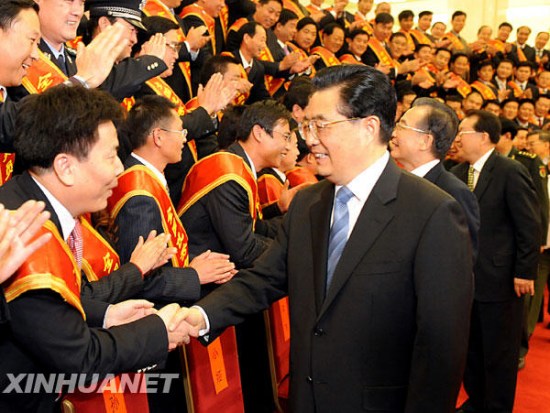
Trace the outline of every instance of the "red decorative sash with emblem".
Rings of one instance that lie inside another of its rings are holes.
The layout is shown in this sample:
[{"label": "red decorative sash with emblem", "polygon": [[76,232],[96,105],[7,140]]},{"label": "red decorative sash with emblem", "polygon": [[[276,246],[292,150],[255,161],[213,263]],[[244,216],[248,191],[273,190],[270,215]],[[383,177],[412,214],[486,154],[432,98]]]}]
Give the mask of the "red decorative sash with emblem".
[{"label": "red decorative sash with emblem", "polygon": [[12,176],[13,172],[13,168],[15,160],[15,153],[0,153],[0,186],[7,182]]},{"label": "red decorative sash with emblem", "polygon": [[193,3],[183,8],[179,15],[183,19],[188,16],[192,16],[196,17],[201,20],[208,30],[210,37],[210,41],[213,53],[217,52],[216,51],[216,38],[215,34],[216,24],[215,19],[208,14],[203,7],[195,3]]},{"label": "red decorative sash with emblem", "polygon": [[26,292],[41,289],[47,289],[52,290],[59,294],[66,302],[72,306],[86,319],[80,298],[81,280],[80,270],[72,253],[53,222],[47,221],[34,237],[35,239],[46,233],[51,233],[52,237],[44,246],[30,256],[14,275],[2,284],[7,302],[10,302]]},{"label": "red decorative sash with emblem", "polygon": [[456,89],[462,97],[466,97],[467,96],[471,93],[472,89],[472,87],[460,76],[452,72],[450,74],[450,79],[457,82],[458,84],[456,88]]},{"label": "red decorative sash with emblem", "polygon": [[60,84],[64,82],[68,79],[66,75],[48,58],[47,58],[43,52],[39,51],[39,59],[33,62],[33,63],[29,68],[26,75],[23,79],[22,84],[30,94],[38,94],[42,93],[49,88]]},{"label": "red decorative sash with emblem", "polygon": [[486,100],[497,100],[497,95],[493,89],[489,86],[482,82],[478,80],[471,84],[471,87],[475,89],[481,94],[485,101]]},{"label": "red decorative sash with emblem", "polygon": [[400,29],[399,32],[403,33],[405,36],[406,37],[408,50],[411,52],[414,52],[415,48],[415,44],[410,32],[405,32],[404,30]]},{"label": "red decorative sash with emblem", "polygon": [[320,56],[326,67],[334,66],[339,65],[341,64],[336,55],[324,47],[320,46],[316,46],[318,47],[313,48],[311,52],[311,54],[316,54]]},{"label": "red decorative sash with emblem", "polygon": [[[178,21],[167,6],[159,0],[147,0],[142,12],[147,16],[158,16],[166,18],[177,24],[179,28],[177,29],[178,38],[178,42],[182,42],[185,41],[186,37],[180,26]],[[186,61],[184,62],[178,62],[178,66],[184,77],[188,88],[189,96],[193,96],[192,90],[190,62]]]},{"label": "red decorative sash with emblem", "polygon": [[300,8],[296,3],[291,0],[283,0],[283,8],[293,11],[298,17],[299,20],[305,17],[306,17]]},{"label": "red decorative sash with emblem", "polygon": [[[250,92],[245,92],[247,93],[238,93],[236,97],[233,100],[232,104],[238,106],[244,105],[246,101],[249,97],[250,96]],[[242,65],[243,64],[239,64],[239,66],[241,73],[241,78],[248,79],[248,78],[247,74]],[[239,62],[239,58],[238,60],[233,53],[229,52],[222,52],[221,55],[223,55],[228,56],[234,58]]]},{"label": "red decorative sash with emblem", "polygon": [[353,54],[345,54],[341,56],[340,57],[339,59],[342,64],[357,64],[364,65],[364,63],[358,60],[357,59]]},{"label": "red decorative sash with emblem", "polygon": [[296,167],[286,172],[286,176],[289,181],[289,186],[292,188],[304,183],[309,183],[313,184],[318,182],[318,180],[312,172],[306,168],[300,166],[296,166]]},{"label": "red decorative sash with emblem", "polygon": [[495,48],[498,52],[505,53],[505,51],[506,43],[498,39],[491,39],[486,43],[489,45]]},{"label": "red decorative sash with emblem", "polygon": [[458,50],[463,50],[465,47],[463,43],[461,41],[458,36],[451,32],[449,32],[445,34],[444,38],[451,40],[451,49]]},{"label": "red decorative sash with emblem", "polygon": [[518,58],[520,62],[524,62],[528,60],[527,59],[524,53],[522,48],[516,42],[516,47]]},{"label": "red decorative sash with emblem", "polygon": [[177,214],[166,189],[162,184],[148,168],[142,165],[134,165],[123,172],[118,179],[118,186],[113,190],[113,194],[108,201],[108,209],[113,221],[128,200],[135,196],[145,196],[154,199],[158,206],[162,220],[163,231],[171,236],[169,246],[177,248],[177,253],[172,259],[172,263],[174,267],[186,267],[188,264],[188,238],[184,228]]},{"label": "red decorative sash with emblem", "polygon": [[369,36],[372,36],[373,34],[373,29],[371,23],[370,23],[365,20],[360,16],[357,14],[354,15],[354,19],[357,23],[357,21],[363,21],[364,23],[364,25],[360,28],[369,34]]},{"label": "red decorative sash with emblem", "polygon": [[82,229],[83,242],[85,246],[82,262],[82,270],[90,282],[99,280],[101,278],[108,275],[120,267],[120,259],[117,253],[111,246],[92,226],[86,219],[80,218]]},{"label": "red decorative sash with emblem", "polygon": [[242,17],[238,19],[229,27],[228,33],[229,32],[233,31],[238,32],[241,27],[249,21],[247,18],[243,17]]},{"label": "red decorative sash with emblem", "polygon": [[260,203],[262,209],[278,201],[281,195],[283,189],[283,185],[279,179],[270,173],[266,173],[258,178],[257,184],[258,188],[258,192]]},{"label": "red decorative sash with emblem", "polygon": [[157,95],[162,96],[166,98],[176,105],[176,109],[180,117],[185,115],[187,112],[186,106],[183,102],[170,86],[161,78],[158,76],[148,80],[145,82]]},{"label": "red decorative sash with emblem", "polygon": [[[280,78],[274,77],[270,75],[265,75],[265,81],[266,87],[271,96],[272,96],[283,86],[285,82],[285,78]],[[270,50],[267,46],[262,49],[260,53],[260,60],[265,61],[274,62],[274,59]]]},{"label": "red decorative sash with emblem", "polygon": [[421,31],[417,29],[412,29],[411,31],[410,29],[410,34],[416,39],[419,44],[426,44],[432,46],[433,44],[429,37],[424,33]]},{"label": "red decorative sash with emblem", "polygon": [[518,98],[520,98],[524,93],[524,92],[518,84],[513,81],[508,81],[507,84],[513,92],[515,97]]},{"label": "red decorative sash with emblem", "polygon": [[392,68],[396,68],[397,64],[387,51],[383,45],[374,36],[369,39],[368,45],[373,51],[377,57],[381,65],[382,64],[388,66]]},{"label": "red decorative sash with emblem", "polygon": [[182,194],[177,211],[180,216],[205,195],[215,188],[229,181],[233,181],[239,184],[248,193],[249,211],[254,223],[257,218],[261,218],[259,199],[257,184],[252,171],[243,159],[237,155],[227,152],[217,152],[202,159],[191,168],[185,180],[182,190]]}]

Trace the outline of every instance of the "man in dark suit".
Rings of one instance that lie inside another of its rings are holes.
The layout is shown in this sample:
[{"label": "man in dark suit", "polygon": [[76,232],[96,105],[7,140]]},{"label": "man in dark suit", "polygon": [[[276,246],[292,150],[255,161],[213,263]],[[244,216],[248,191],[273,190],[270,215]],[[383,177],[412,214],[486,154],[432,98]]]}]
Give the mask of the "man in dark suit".
[{"label": "man in dark suit", "polygon": [[[26,261],[23,267],[3,285],[11,318],[10,322],[0,336],[0,349],[3,355],[0,376],[0,387],[3,391],[11,383],[8,374],[16,376],[20,373],[38,373],[47,374],[80,372],[85,375],[115,373],[131,371],[164,361],[168,348],[187,340],[188,326],[180,324],[174,333],[167,328],[180,306],[175,304],[164,307],[157,313],[128,324],[112,328],[108,327],[141,317],[134,307],[112,306],[97,301],[79,300],[79,265],[83,248],[76,217],[103,209],[111,190],[116,184],[116,175],[122,171],[122,165],[116,156],[117,140],[113,120],[122,118],[121,107],[105,93],[78,87],[61,86],[28,98],[20,108],[15,147],[29,169],[0,188],[0,202],[13,210],[30,199],[43,200],[52,217],[40,230],[51,235],[50,240]],[[0,408],[1,412],[53,412],[58,393],[49,393],[43,389],[39,394],[1,393]],[[88,325],[110,329],[92,328]]]},{"label": "man in dark suit", "polygon": [[[239,276],[200,302],[201,310],[193,308],[189,320],[204,329],[203,339],[209,343],[228,325],[240,322],[245,315],[259,311],[288,293],[290,302],[291,347],[290,402],[292,411],[308,413],[375,411],[398,412],[453,412],[464,366],[472,295],[472,253],[466,221],[459,205],[452,197],[425,181],[400,170],[390,159],[386,148],[392,132],[396,106],[395,95],[386,76],[368,66],[348,65],[326,68],[313,81],[316,89],[309,102],[304,126],[308,144],[318,163],[319,171],[326,179],[299,192],[290,207],[275,241],[250,270],[242,271]],[[207,314],[208,324],[201,313]]]},{"label": "man in dark suit", "polygon": [[502,156],[495,151],[495,146],[500,137],[501,128],[499,120],[494,114],[483,111],[473,111],[461,122],[456,140],[460,157],[466,161],[450,170],[471,188],[478,199],[481,215],[481,224],[479,234],[479,255],[474,269],[475,279],[475,297],[473,307],[467,365],[463,384],[470,399],[461,407],[464,412],[512,412],[514,402],[521,332],[524,294],[534,294],[534,282],[541,239],[541,229],[539,204],[533,184],[526,169],[517,162]]},{"label": "man in dark suit", "polygon": [[414,101],[413,107],[406,112],[397,124],[390,144],[391,154],[407,171],[415,175],[425,178],[455,198],[462,208],[468,224],[475,259],[478,247],[478,232],[480,223],[479,208],[476,198],[465,184],[444,168],[441,162],[445,157],[456,135],[459,121],[454,111],[450,108],[434,99],[428,98],[420,98]]},{"label": "man in dark suit", "polygon": [[516,66],[519,62],[526,61],[530,62],[534,65],[536,62],[536,54],[535,49],[527,44],[527,41],[531,33],[531,29],[527,26],[521,26],[517,28],[516,42],[512,46],[510,53],[508,53],[508,58],[512,60]]}]

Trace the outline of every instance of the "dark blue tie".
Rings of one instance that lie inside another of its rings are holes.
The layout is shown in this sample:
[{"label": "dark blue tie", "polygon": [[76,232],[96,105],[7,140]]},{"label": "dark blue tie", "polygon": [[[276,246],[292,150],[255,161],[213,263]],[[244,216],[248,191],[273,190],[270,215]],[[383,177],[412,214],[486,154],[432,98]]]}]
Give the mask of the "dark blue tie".
[{"label": "dark blue tie", "polygon": [[326,291],[327,293],[333,278],[334,272],[344,248],[348,238],[349,224],[349,213],[347,204],[353,195],[353,194],[347,187],[343,186],[338,191],[336,194],[333,215],[333,222],[330,233],[328,252]]}]

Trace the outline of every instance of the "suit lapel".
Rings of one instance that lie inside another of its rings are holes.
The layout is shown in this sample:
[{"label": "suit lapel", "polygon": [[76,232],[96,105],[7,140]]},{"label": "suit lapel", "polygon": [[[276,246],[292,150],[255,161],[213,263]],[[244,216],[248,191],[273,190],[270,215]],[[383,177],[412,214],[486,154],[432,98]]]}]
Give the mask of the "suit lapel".
[{"label": "suit lapel", "polygon": [[31,176],[27,170],[21,174],[20,178],[21,184],[20,186],[27,194],[28,199],[31,199],[44,202],[46,211],[50,212],[50,220],[55,224],[59,231],[63,237],[62,228],[59,219],[53,207],[48,199],[44,193],[36,183]]},{"label": "suit lapel", "polygon": [[311,204],[309,212],[311,225],[312,248],[314,272],[314,277],[315,299],[317,312],[319,312],[325,296],[325,291],[327,267],[328,242],[329,238],[331,216],[334,194],[334,186],[325,180],[323,189],[320,191],[318,199]]},{"label": "suit lapel", "polygon": [[387,205],[396,198],[398,185],[401,173],[397,166],[390,160],[378,181],[375,185],[360,214],[336,268],[332,283],[317,318],[322,317],[349,278],[356,267],[394,216],[393,210]]},{"label": "suit lapel", "polygon": [[494,167],[496,160],[497,155],[496,151],[494,151],[489,157],[485,163],[481,172],[477,183],[473,191],[477,198],[480,199],[492,180],[493,175],[491,172]]}]

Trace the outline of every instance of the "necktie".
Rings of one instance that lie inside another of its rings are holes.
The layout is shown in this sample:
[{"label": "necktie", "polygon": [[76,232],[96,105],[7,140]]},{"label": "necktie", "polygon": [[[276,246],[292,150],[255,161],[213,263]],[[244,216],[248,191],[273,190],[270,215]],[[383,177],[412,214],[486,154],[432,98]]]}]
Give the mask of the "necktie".
[{"label": "necktie", "polygon": [[58,68],[66,75],[68,75],[68,73],[66,65],[65,57],[62,53],[58,58],[55,58],[55,56],[53,56],[53,59],[55,59],[57,63]]},{"label": "necktie", "polygon": [[83,254],[83,245],[82,228],[79,220],[77,218],[75,221],[75,226],[73,230],[70,234],[67,240],[67,243],[79,267],[81,267]]},{"label": "necktie", "polygon": [[343,186],[337,192],[335,201],[333,217],[333,223],[330,231],[327,268],[326,290],[327,292],[333,279],[334,272],[347,241],[349,226],[349,213],[347,204],[353,195],[353,194],[347,187]]},{"label": "necktie", "polygon": [[474,190],[474,168],[471,164],[468,169],[467,185],[471,192],[472,191]]},{"label": "necktie", "polygon": [[283,48],[283,49],[285,56],[290,54],[290,53],[289,49],[287,45],[286,44]]}]

